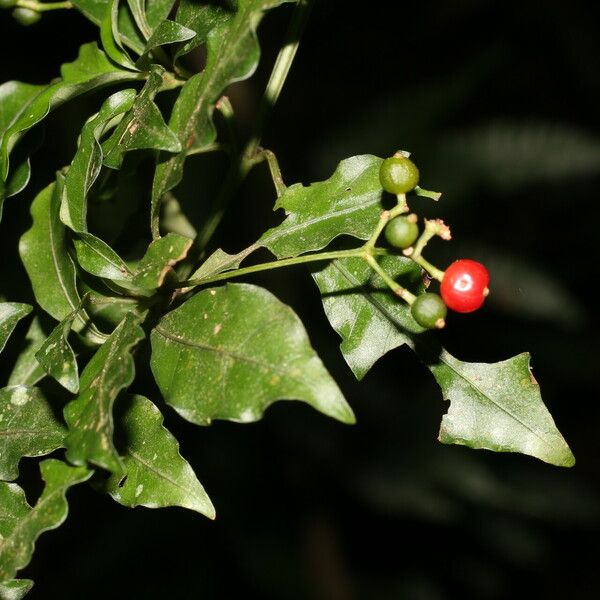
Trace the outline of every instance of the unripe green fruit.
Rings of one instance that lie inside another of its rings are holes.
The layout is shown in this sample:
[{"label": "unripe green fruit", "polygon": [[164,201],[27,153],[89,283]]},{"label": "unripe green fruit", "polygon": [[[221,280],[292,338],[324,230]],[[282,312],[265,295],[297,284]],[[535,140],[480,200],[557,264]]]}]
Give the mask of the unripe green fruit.
[{"label": "unripe green fruit", "polygon": [[380,182],[384,190],[393,194],[404,194],[414,189],[419,181],[419,171],[415,164],[408,158],[401,156],[394,156],[385,159],[382,163],[379,174]]},{"label": "unripe green fruit", "polygon": [[416,216],[412,215],[413,219],[400,216],[393,219],[386,225],[385,232],[385,236],[387,240],[394,248],[405,249],[411,246],[416,240],[419,234],[419,229],[415,221],[413,220]]},{"label": "unripe green fruit", "polygon": [[0,9],[6,9],[11,8],[15,6],[17,0],[0,0]]},{"label": "unripe green fruit", "polygon": [[418,296],[411,307],[411,313],[416,322],[423,327],[430,329],[445,327],[445,319],[447,312],[447,308],[442,299],[439,295],[432,293],[425,293]]},{"label": "unripe green fruit", "polygon": [[41,15],[37,12],[26,8],[18,7],[13,10],[12,13],[13,18],[19,23],[24,26],[28,26],[32,25],[36,23],[41,19]]}]

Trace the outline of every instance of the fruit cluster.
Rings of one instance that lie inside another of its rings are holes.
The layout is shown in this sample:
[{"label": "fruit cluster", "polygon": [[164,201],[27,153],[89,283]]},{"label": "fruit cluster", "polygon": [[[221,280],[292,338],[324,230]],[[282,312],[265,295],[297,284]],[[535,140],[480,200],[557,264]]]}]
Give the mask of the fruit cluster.
[{"label": "fruit cluster", "polygon": [[398,206],[387,213],[390,217],[385,226],[384,233],[386,239],[392,247],[402,250],[403,254],[414,260],[426,270],[431,277],[440,281],[440,294],[427,292],[415,297],[410,294],[401,295],[411,306],[411,312],[417,323],[426,328],[444,328],[448,308],[459,313],[470,313],[480,308],[489,292],[489,273],[484,265],[471,259],[461,259],[454,262],[444,271],[439,270],[425,260],[421,254],[428,241],[435,235],[450,240],[450,229],[440,220],[431,221],[425,220],[425,227],[423,231],[419,230],[418,219],[415,214],[403,214],[409,212],[405,194],[418,188],[419,172],[415,164],[401,152],[383,161],[379,173],[380,182],[384,190],[398,197]]}]

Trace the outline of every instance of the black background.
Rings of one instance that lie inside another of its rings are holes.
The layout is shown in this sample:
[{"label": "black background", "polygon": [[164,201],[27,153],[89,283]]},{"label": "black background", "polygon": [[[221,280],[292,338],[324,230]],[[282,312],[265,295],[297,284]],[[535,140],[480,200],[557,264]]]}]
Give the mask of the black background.
[{"label": "black background", "polygon": [[[70,517],[63,527],[40,538],[32,564],[20,574],[37,581],[30,598],[115,598],[378,599],[511,598],[519,594],[598,598],[596,547],[600,520],[597,437],[598,399],[597,295],[590,290],[597,275],[596,251],[600,154],[598,4],[578,1],[502,2],[468,0],[373,3],[355,7],[344,1],[318,1],[286,87],[264,134],[264,144],[278,153],[286,183],[326,179],[343,157],[364,153],[388,155],[399,148],[410,150],[421,170],[422,186],[445,192],[438,206],[421,200],[424,213],[440,215],[453,227],[454,241],[432,244],[431,258],[442,267],[461,255],[486,261],[492,273],[492,296],[479,315],[451,317],[442,341],[461,360],[496,361],[529,350],[544,399],[579,461],[572,470],[554,468],[530,458],[439,445],[435,435],[446,406],[429,372],[404,348],[390,353],[358,384],[337,350],[339,340],[325,319],[314,285],[303,267],[254,278],[301,314],[314,344],[354,408],[359,424],[345,428],[297,403],[281,403],[270,409],[262,423],[243,426],[223,422],[199,429],[166,412],[166,425],[180,438],[182,454],[190,461],[218,509],[215,523],[181,509],[127,510],[84,485],[70,491]],[[61,108],[46,124],[46,151],[34,158],[34,178],[27,192],[6,202],[1,242],[0,291],[10,300],[27,301],[32,296],[23,270],[15,271],[17,235],[28,227],[30,198],[73,156],[78,128],[103,99],[104,92]],[[58,74],[58,64],[73,60],[79,44],[98,38],[97,30],[76,13],[46,14],[39,25],[26,29],[12,22],[8,12],[0,12],[0,78],[44,83]],[[270,211],[274,197],[266,173],[260,168],[243,187],[215,242],[231,252],[241,249],[279,218]],[[243,126],[247,129],[290,15],[289,6],[268,14],[259,31],[265,50],[256,78],[230,90]],[[136,389],[160,401],[148,373],[141,369]],[[36,485],[36,461],[23,461],[23,479]],[[180,194],[192,200],[200,185],[188,179]],[[15,349],[4,352],[1,372],[7,371]],[[14,339],[26,332],[22,323]]]}]

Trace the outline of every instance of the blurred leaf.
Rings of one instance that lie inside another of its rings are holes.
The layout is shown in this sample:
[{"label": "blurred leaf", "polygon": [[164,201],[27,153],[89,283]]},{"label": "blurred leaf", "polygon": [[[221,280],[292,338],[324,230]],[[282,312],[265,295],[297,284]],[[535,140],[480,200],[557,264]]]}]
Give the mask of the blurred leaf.
[{"label": "blurred leaf", "polygon": [[122,465],[113,443],[113,403],[120,391],[127,388],[133,382],[135,371],[131,351],[144,336],[137,317],[129,313],[89,361],[80,378],[80,395],[65,406],[64,415],[70,431],[66,439],[67,459],[74,464],[81,465],[90,462],[108,470],[118,473],[122,472]]},{"label": "blurred leaf", "polygon": [[119,0],[108,0],[108,4],[100,24],[100,35],[103,47],[108,57],[117,64],[127,69],[135,70],[136,68],[133,62],[123,47],[119,30]]},{"label": "blurred leaf", "polygon": [[82,467],[72,467],[53,459],[47,459],[40,464],[41,473],[46,485],[37,503],[31,508],[27,502],[23,490],[14,483],[0,483],[0,505],[3,509],[0,518],[0,581],[12,579],[18,571],[27,565],[31,558],[37,538],[46,531],[56,528],[62,524],[66,518],[68,511],[66,492],[72,486],[85,481],[91,476],[92,472]]},{"label": "blurred leaf", "polygon": [[23,109],[4,133],[0,146],[0,179],[6,180],[9,168],[9,154],[18,140],[23,136],[25,132],[45,118],[50,112],[67,101],[84,93],[112,84],[134,81],[140,78],[139,74],[119,68],[107,59],[106,55],[98,49],[94,42],[81,46],[78,58],[72,63],[63,64],[61,68],[62,79],[56,83],[50,84],[24,104]]},{"label": "blurred leaf", "polygon": [[99,140],[111,123],[124,114],[132,107],[136,96],[136,91],[132,89],[125,89],[112,95],[104,101],[99,112],[85,124],[82,129],[77,150],[65,177],[65,186],[60,211],[60,217],[64,224],[77,232],[87,232],[87,196],[90,189],[98,177],[102,164],[102,150]]},{"label": "blurred leaf", "polygon": [[[324,267],[313,269],[313,276],[320,290],[325,312],[332,326],[342,338],[341,350],[345,359],[357,378],[362,379],[376,361],[391,350],[404,344],[413,347],[412,336],[424,330],[414,320],[410,312],[410,307],[391,293],[388,287],[361,257],[331,261]],[[416,293],[423,289],[420,267],[405,257],[385,256],[379,260],[381,265],[394,280]]]},{"label": "blurred leaf", "polygon": [[[184,84],[174,106],[168,126],[176,133],[183,149],[179,154],[168,158],[163,157],[157,166],[152,192],[151,225],[154,238],[159,237],[159,212],[163,195],[177,185],[182,178],[184,163],[188,154],[198,151],[215,141],[216,132],[212,119],[215,104],[223,92],[230,84],[248,78],[254,71],[258,63],[260,50],[256,35],[256,29],[265,11],[281,4],[287,0],[239,0],[236,11],[228,11],[224,19],[207,20],[213,28],[207,36],[207,62],[204,71],[193,76]],[[197,6],[197,10],[202,13],[203,18],[212,11],[221,14],[223,9],[211,3],[210,7]]]},{"label": "blurred leaf", "polygon": [[32,309],[30,305],[21,303],[9,302],[0,302],[0,352],[3,350],[8,339],[14,330],[19,321],[30,313]]},{"label": "blurred leaf", "polygon": [[333,176],[325,181],[314,183],[306,187],[300,184],[295,184],[287,188],[285,192],[277,201],[275,208],[284,208],[287,218],[278,226],[268,230],[256,244],[266,247],[279,258],[294,256],[307,252],[324,248],[336,237],[345,234],[361,239],[369,239],[382,210],[381,200],[383,192],[379,180],[379,169],[382,159],[369,155],[351,157],[340,162]]},{"label": "blurred leaf", "polygon": [[158,385],[167,403],[174,407],[185,419],[198,424],[208,424],[214,419],[226,419],[241,422],[251,422],[261,418],[265,409],[275,401],[285,399],[302,400],[321,412],[346,423],[354,423],[354,416],[337,386],[310,345],[308,337],[300,320],[291,309],[261,287],[244,284],[229,284],[223,287],[203,290],[163,317],[151,333],[152,349],[151,367]]},{"label": "blurred leaf", "polygon": [[163,426],[163,418],[157,407],[145,397],[137,395],[132,397],[123,418],[122,423],[127,442],[122,458],[125,476],[112,474],[107,483],[108,491],[117,502],[131,508],[142,505],[151,508],[157,508],[169,506],[179,506],[193,510],[214,520],[215,514],[214,507],[188,462],[180,456],[178,440]]},{"label": "blurred leaf", "polygon": [[166,124],[158,108],[154,102],[154,98],[163,84],[164,68],[157,65],[153,65],[144,88],[140,92],[128,113],[117,127],[109,139],[103,143],[102,148],[104,155],[104,165],[114,169],[120,168],[124,153],[132,150],[147,149],[160,150],[170,152],[181,152],[181,145],[176,135]]},{"label": "blurred leaf", "polygon": [[165,236],[152,242],[144,256],[137,265],[133,280],[133,284],[151,291],[161,287],[167,274],[171,271],[174,265],[185,258],[189,249],[192,244],[192,240],[183,236],[174,233],[170,233]]},{"label": "blurred leaf", "polygon": [[15,362],[8,381],[8,386],[21,385],[32,386],[46,376],[45,372],[39,364],[35,355],[47,337],[40,324],[40,320],[36,315],[32,320],[25,338],[25,344]]},{"label": "blurred leaf", "polygon": [[1,583],[0,584],[0,600],[21,600],[32,589],[34,582],[28,579],[15,579]]},{"label": "blurred leaf", "polygon": [[64,447],[65,427],[56,417],[50,405],[39,388],[24,386],[13,386],[0,389],[0,480],[15,480],[18,476],[18,465],[21,457],[36,457],[48,454],[59,448]]},{"label": "blurred leaf", "polygon": [[68,341],[68,336],[71,330],[73,322],[75,318],[82,306],[82,304],[58,324],[43,343],[35,356],[38,362],[46,372],[65,388],[72,393],[77,393],[79,389],[79,379],[78,368],[75,354],[71,346]]},{"label": "blurred leaf", "polygon": [[[75,267],[69,255],[65,234],[65,228],[59,218],[59,209],[63,186],[63,178],[58,174],[56,183],[51,184],[39,193],[31,207],[33,225],[20,239],[19,252],[28,275],[38,304],[53,317],[60,322],[79,306],[80,300],[76,285],[76,274]],[[106,338],[91,326],[85,312],[81,310],[75,318],[73,325],[75,331],[86,329],[87,336],[97,343],[102,343]]]},{"label": "blurred leaf", "polygon": [[553,465],[569,467],[575,465],[575,459],[542,401],[538,385],[532,376],[529,364],[530,358],[527,352],[498,363],[467,363],[460,361],[443,350],[438,363],[428,365],[439,384],[446,399],[450,400],[450,409],[443,418],[439,438],[441,442],[465,445],[472,448],[506,452],[518,452],[536,457]]}]

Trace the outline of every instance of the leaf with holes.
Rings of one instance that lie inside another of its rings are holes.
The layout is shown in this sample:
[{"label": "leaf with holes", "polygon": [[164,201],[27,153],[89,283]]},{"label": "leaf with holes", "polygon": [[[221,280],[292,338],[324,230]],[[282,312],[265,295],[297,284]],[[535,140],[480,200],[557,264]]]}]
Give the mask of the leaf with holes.
[{"label": "leaf with holes", "polygon": [[306,187],[300,184],[291,185],[277,201],[275,208],[284,208],[287,218],[278,226],[268,230],[256,244],[267,248],[279,258],[289,257],[324,248],[335,238],[345,234],[361,239],[368,239],[376,226],[382,207],[381,201],[383,193],[379,179],[380,158],[370,155],[354,156],[341,162],[332,177],[325,181],[314,183]]},{"label": "leaf with holes", "polygon": [[569,467],[575,465],[575,458],[556,426],[541,398],[539,387],[532,375],[529,364],[530,356],[524,353],[499,363],[466,363],[455,358],[446,351],[442,351],[437,362],[429,366],[450,405],[448,412],[443,418],[439,438],[444,443],[465,445],[472,448],[493,450],[499,452],[520,452],[557,466]]},{"label": "leaf with holes", "polygon": [[68,511],[66,493],[70,487],[88,480],[92,472],[82,467],[71,467],[58,460],[48,459],[39,464],[45,484],[44,489],[36,504],[32,507],[28,504],[22,489],[14,483],[0,482],[0,505],[2,509],[0,516],[0,582],[14,578],[17,572],[28,564],[31,558],[37,538],[46,531],[57,528],[65,521]]},{"label": "leaf with holes", "polygon": [[120,391],[127,388],[133,381],[135,370],[131,351],[145,337],[135,315],[129,313],[90,360],[80,376],[80,394],[64,408],[64,414],[69,430],[66,441],[67,449],[67,459],[74,464],[83,465],[89,462],[116,473],[122,472],[122,465],[113,443],[113,404]]},{"label": "leaf with holes", "polygon": [[107,482],[107,488],[112,497],[118,502],[128,507],[143,506],[154,508],[170,506],[179,506],[193,510],[214,520],[215,514],[214,507],[188,462],[180,455],[178,442],[163,425],[163,418],[157,407],[147,398],[138,395],[128,398],[128,404],[121,419],[121,427],[126,441],[122,453],[125,477],[113,474]]},{"label": "leaf with holes", "polygon": [[[325,312],[332,326],[342,338],[341,349],[344,357],[357,379],[362,379],[378,359],[393,349],[406,344],[413,347],[413,335],[423,332],[423,328],[414,321],[409,306],[392,293],[389,288],[362,258],[337,259],[327,264],[314,267],[312,273],[321,293]],[[412,261],[400,256],[385,256],[379,259],[380,264],[394,280],[416,293],[423,291],[421,269]]]},{"label": "leaf with holes", "polygon": [[48,454],[59,448],[64,447],[65,427],[57,418],[49,402],[38,388],[23,386],[13,386],[0,389],[0,480],[15,480],[18,476],[18,463],[22,457],[36,457]]},{"label": "leaf with holes", "polygon": [[255,421],[261,418],[266,408],[278,400],[301,400],[323,413],[346,423],[354,423],[354,416],[339,389],[312,348],[302,323],[293,311],[263,288],[245,284],[229,284],[222,287],[202,291],[162,318],[151,334],[152,350],[151,367],[159,387],[166,401],[186,419],[197,424],[208,424],[214,419],[225,419],[241,422]]}]

